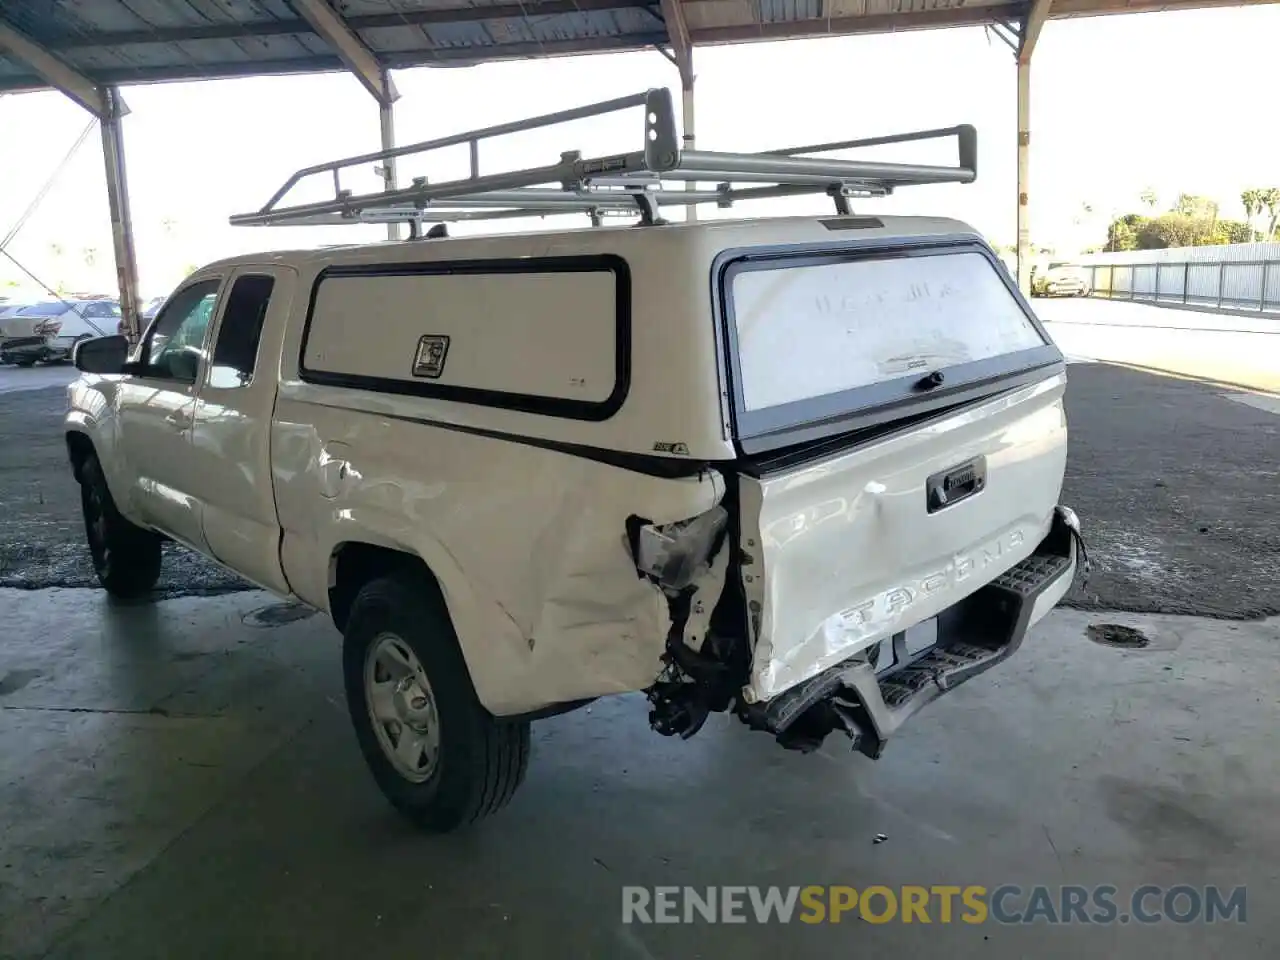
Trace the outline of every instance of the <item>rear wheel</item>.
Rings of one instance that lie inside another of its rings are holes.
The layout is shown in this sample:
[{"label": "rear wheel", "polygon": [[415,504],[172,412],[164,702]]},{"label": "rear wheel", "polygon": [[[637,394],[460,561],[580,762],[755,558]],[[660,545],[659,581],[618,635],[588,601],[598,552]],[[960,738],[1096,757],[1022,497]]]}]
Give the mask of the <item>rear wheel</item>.
[{"label": "rear wheel", "polygon": [[159,535],[134,525],[118,512],[97,457],[90,453],[81,466],[79,472],[82,504],[87,540],[96,575],[102,586],[112,595],[123,599],[134,598],[147,593],[154,587],[160,573],[162,544]]},{"label": "rear wheel", "polygon": [[436,832],[448,831],[490,815],[507,804],[525,776],[530,746],[529,723],[497,720],[480,705],[445,608],[422,574],[403,570],[365,584],[354,601],[344,631],[344,675],[348,707],[362,753],[378,785],[393,806],[418,825]]},{"label": "rear wheel", "polygon": [[58,358],[59,362],[73,364],[76,347],[83,342],[93,338],[91,334],[82,334],[74,339],[67,351],[66,354]]},{"label": "rear wheel", "polygon": [[14,361],[14,365],[20,368],[28,368],[33,367],[36,361],[34,359],[24,358],[22,359],[18,359]]}]

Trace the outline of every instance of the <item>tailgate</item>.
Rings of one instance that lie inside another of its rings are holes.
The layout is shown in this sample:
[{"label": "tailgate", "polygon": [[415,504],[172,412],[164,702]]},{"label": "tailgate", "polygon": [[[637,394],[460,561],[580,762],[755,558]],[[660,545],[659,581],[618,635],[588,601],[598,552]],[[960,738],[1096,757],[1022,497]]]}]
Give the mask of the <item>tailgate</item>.
[{"label": "tailgate", "polygon": [[1051,527],[1067,456],[1062,357],[987,246],[970,238],[873,240],[817,251],[737,255],[721,268],[720,285],[732,421],[740,456],[739,523],[753,656],[747,699],[765,701],[882,640],[940,613],[1032,554]]},{"label": "tailgate", "polygon": [[[1049,530],[1064,471],[1067,439],[1062,403],[1066,377],[1060,375],[846,454],[758,477],[744,476],[740,485],[741,537],[750,564],[743,582],[752,619],[754,650],[748,696],[764,701],[888,637],[941,612],[1030,555]],[[939,503],[939,488],[950,475],[960,481],[946,503]]]}]

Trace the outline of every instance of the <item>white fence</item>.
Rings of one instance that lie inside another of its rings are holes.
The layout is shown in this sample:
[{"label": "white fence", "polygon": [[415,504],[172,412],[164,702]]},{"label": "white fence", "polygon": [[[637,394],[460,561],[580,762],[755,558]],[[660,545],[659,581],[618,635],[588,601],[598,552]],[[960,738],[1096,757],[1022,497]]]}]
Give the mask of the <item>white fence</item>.
[{"label": "white fence", "polygon": [[1256,311],[1260,313],[1280,312],[1280,243],[1228,245],[1089,255],[1080,258],[1079,263],[1091,276],[1092,296],[1162,303],[1176,303],[1221,309]]}]

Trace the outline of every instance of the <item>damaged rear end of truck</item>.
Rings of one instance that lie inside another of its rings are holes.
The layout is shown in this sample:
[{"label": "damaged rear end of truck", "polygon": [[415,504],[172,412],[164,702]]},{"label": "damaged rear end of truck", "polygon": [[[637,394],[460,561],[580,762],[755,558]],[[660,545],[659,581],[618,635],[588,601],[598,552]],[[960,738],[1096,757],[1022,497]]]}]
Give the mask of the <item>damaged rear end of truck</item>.
[{"label": "damaged rear end of truck", "polygon": [[1008,657],[1070,587],[1084,556],[1078,520],[1059,500],[1067,450],[1064,360],[987,245],[970,235],[887,237],[880,232],[864,240],[807,246],[752,247],[722,251],[711,268],[721,384],[737,459],[721,465],[726,491],[722,503],[706,515],[662,528],[639,522],[627,532],[639,569],[664,588],[673,609],[664,673],[649,692],[652,727],[667,735],[692,736],[711,711],[730,710],[753,729],[769,732],[786,748],[812,751],[832,732],[844,733],[867,756],[878,757],[895,730],[921,707]]}]

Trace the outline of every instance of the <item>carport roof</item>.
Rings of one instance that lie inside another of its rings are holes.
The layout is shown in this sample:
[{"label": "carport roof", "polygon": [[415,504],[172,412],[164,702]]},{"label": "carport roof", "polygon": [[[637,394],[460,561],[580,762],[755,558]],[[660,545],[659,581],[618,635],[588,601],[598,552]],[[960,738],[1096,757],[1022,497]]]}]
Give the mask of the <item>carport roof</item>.
[{"label": "carport roof", "polygon": [[[691,45],[880,32],[1005,22],[1014,30],[1033,5],[1025,0],[568,0],[332,0],[332,8],[382,68],[470,64],[492,61],[665,46],[671,39],[663,13],[682,15]],[[315,0],[0,0],[0,27],[9,26],[93,82],[102,85],[339,70],[351,64],[316,28]],[[1221,0],[1054,0],[1048,14],[1054,18],[1242,4]],[[48,84],[17,57],[0,54],[0,92],[44,88]]]}]

